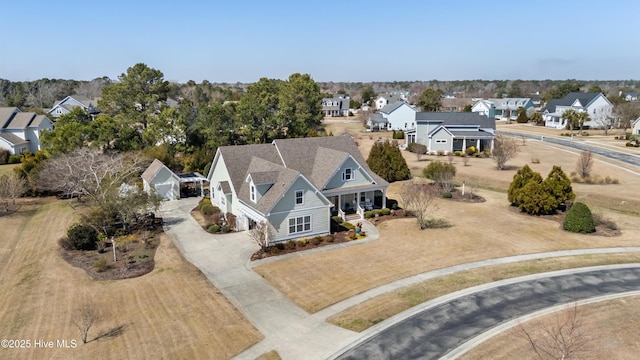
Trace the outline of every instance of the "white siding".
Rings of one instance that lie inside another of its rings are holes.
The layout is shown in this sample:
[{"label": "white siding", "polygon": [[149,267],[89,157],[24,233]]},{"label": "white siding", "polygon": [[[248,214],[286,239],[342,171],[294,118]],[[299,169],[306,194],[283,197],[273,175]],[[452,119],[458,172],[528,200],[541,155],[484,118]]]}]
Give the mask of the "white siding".
[{"label": "white siding", "polygon": [[382,114],[389,122],[390,130],[406,130],[414,128],[416,122],[415,118],[416,110],[412,108],[407,104],[402,104],[402,105],[389,114]]}]

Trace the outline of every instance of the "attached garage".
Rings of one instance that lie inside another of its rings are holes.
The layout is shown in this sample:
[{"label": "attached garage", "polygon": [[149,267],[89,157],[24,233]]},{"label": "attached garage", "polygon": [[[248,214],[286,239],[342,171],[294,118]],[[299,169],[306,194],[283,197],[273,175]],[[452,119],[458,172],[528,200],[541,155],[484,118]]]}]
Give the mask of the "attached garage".
[{"label": "attached garage", "polygon": [[160,161],[155,159],[142,175],[143,184],[143,188],[145,192],[149,193],[153,190],[165,200],[172,200],[179,199],[180,195],[180,178]]}]

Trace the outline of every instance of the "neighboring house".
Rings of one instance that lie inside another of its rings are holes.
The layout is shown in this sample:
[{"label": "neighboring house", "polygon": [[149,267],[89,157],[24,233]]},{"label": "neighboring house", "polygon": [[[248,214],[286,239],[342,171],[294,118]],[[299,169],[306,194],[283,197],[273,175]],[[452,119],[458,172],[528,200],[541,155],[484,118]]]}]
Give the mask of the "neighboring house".
[{"label": "neighboring house", "polygon": [[529,110],[535,106],[530,98],[492,98],[478,101],[472,108],[472,112],[477,112],[489,117],[499,120],[516,120],[518,115],[516,111],[520,108],[524,108],[529,115],[533,110]]},{"label": "neighboring house", "polygon": [[639,93],[637,92],[624,92],[624,94],[621,90],[619,93],[619,96],[623,98],[624,100],[629,102],[633,101],[637,101]]},{"label": "neighboring house", "polygon": [[16,107],[0,107],[0,147],[8,150],[13,154],[20,154],[26,151],[34,153],[42,149],[40,138],[43,131],[46,130],[52,131],[53,127],[52,121],[44,115],[39,115],[33,112],[22,112]]},{"label": "neighboring house", "polygon": [[322,98],[322,109],[324,116],[328,117],[339,116],[349,116],[350,98],[348,95],[341,94],[337,94],[332,98]]},{"label": "neighboring house", "polygon": [[640,135],[640,117],[633,122],[632,123],[632,134],[636,135]]},{"label": "neighboring house", "polygon": [[402,91],[398,93],[388,94],[383,94],[378,96],[374,101],[375,110],[380,110],[386,106],[395,102],[400,101],[406,102],[408,95]]},{"label": "neighboring house", "polygon": [[493,151],[493,146],[496,126],[495,123],[495,118],[485,116],[478,113],[470,112],[418,112],[416,116],[417,128],[407,132],[407,144],[415,142],[425,145],[429,153],[463,151],[472,146],[478,151],[482,151],[488,148]]},{"label": "neighboring house", "polygon": [[[602,93],[589,93],[573,92],[568,94],[563,99],[553,99],[541,110],[546,127],[561,129],[566,128],[567,122],[563,117],[564,112],[570,109],[580,112],[586,112],[592,117],[600,112],[612,113],[613,105]],[[591,127],[594,125],[592,121],[588,121],[583,124],[586,127]]]},{"label": "neighboring house", "polygon": [[141,176],[143,181],[143,190],[149,194],[155,191],[156,194],[160,196],[164,200],[174,200],[180,198],[180,178],[159,160],[155,159],[143,173]]},{"label": "neighboring house", "polygon": [[368,125],[370,130],[372,131],[376,131],[387,130],[389,127],[389,121],[380,113],[374,113],[369,116],[369,118],[367,124]]},{"label": "neighboring house", "polygon": [[374,207],[386,207],[386,189],[389,184],[370,170],[350,135],[275,140],[270,144],[263,144],[219,147],[207,177],[210,182],[211,203],[221,208],[223,212],[230,212],[236,215],[236,226],[238,230],[247,230],[262,222],[270,224],[273,230],[273,237],[269,239],[270,243],[330,233],[330,217],[335,214],[345,218],[350,214],[363,219],[365,209]]},{"label": "neighboring house", "polygon": [[96,115],[101,112],[96,108],[97,104],[97,100],[92,100],[84,96],[80,95],[74,95],[72,96],[67,96],[62,101],[56,102],[52,108],[48,112],[53,118],[57,118],[62,115],[70,113],[74,108],[79,107],[83,108],[87,112],[92,115]]},{"label": "neighboring house", "polygon": [[415,127],[415,115],[417,110],[403,101],[397,101],[382,108],[379,112],[387,121],[387,130],[401,130],[406,131]]}]

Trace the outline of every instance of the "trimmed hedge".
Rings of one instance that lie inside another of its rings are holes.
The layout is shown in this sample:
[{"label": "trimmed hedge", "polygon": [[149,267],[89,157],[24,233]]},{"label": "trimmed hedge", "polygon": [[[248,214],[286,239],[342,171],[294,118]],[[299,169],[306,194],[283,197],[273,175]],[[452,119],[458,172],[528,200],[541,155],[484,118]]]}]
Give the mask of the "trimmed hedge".
[{"label": "trimmed hedge", "polygon": [[576,202],[569,210],[563,222],[563,226],[564,230],[576,233],[592,233],[596,231],[593,216],[589,208],[584,204],[580,202]]},{"label": "trimmed hedge", "polygon": [[343,221],[342,217],[338,216],[332,216],[331,219],[338,224],[341,224]]},{"label": "trimmed hedge", "polygon": [[210,233],[216,233],[220,231],[220,226],[215,224],[208,226],[207,231]]}]

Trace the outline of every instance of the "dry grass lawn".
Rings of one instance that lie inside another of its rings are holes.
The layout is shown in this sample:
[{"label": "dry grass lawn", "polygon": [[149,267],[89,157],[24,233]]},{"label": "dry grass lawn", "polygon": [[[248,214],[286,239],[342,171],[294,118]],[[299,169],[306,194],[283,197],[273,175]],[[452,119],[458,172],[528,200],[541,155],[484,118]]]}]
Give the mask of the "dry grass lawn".
[{"label": "dry grass lawn", "polygon": [[[7,359],[43,358],[59,359],[78,358],[120,359],[125,358],[203,358],[227,359],[259,341],[262,336],[210,283],[198,269],[186,262],[170,240],[164,234],[156,255],[156,269],[142,277],[125,280],[97,282],[91,279],[85,272],[66,263],[59,255],[57,240],[76,219],[72,210],[62,202],[51,199],[22,199],[25,203],[17,213],[0,218],[0,324],[0,337],[8,339],[40,339],[50,341],[76,339],[79,347],[72,349],[18,349],[0,350],[0,358]],[[79,331],[69,323],[76,303],[86,296],[91,296],[103,312],[104,319],[90,329],[87,344],[81,344]],[[94,340],[98,335],[120,327],[124,330],[121,334]]]},{"label": "dry grass lawn", "polygon": [[[585,328],[590,339],[590,354],[592,359],[626,360],[636,359],[640,350],[640,343],[637,336],[637,332],[640,327],[640,314],[637,310],[640,305],[640,296],[622,298],[579,306],[578,314],[585,322]],[[517,326],[479,345],[459,358],[463,360],[484,359],[531,359],[538,358],[527,343]],[[532,321],[552,321],[554,314],[524,323],[525,328],[530,328]]]},{"label": "dry grass lawn", "polygon": [[19,164],[6,164],[4,165],[0,165],[0,176],[7,175],[11,175],[14,173],[13,168],[14,168]]},{"label": "dry grass lawn", "polygon": [[628,263],[640,261],[640,253],[621,253],[615,254],[589,255],[543,259],[487,267],[461,272],[427,281],[382,295],[352,307],[330,318],[329,322],[353,331],[360,332],[390,317],[415,306],[439,297],[456,291],[491,282],[533,274],[582,267]]},{"label": "dry grass lawn", "polygon": [[[623,231],[620,237],[600,237],[567,233],[561,230],[558,222],[511,212],[508,205],[505,192],[517,168],[527,164],[545,176],[554,165],[560,165],[568,174],[574,167],[579,154],[535,141],[527,141],[516,158],[509,162],[511,170],[497,171],[491,159],[471,159],[469,166],[463,166],[460,158],[453,158],[458,171],[457,179],[466,181],[467,187],[477,187],[476,192],[487,200],[483,203],[471,204],[438,200],[433,210],[433,217],[446,219],[454,226],[444,229],[418,230],[414,219],[400,219],[384,223],[379,227],[380,239],[369,244],[267,264],[254,269],[307,311],[315,312],[327,306],[374,287],[396,280],[434,269],[491,258],[521,254],[568,249],[620,246],[636,246],[640,244],[637,233],[640,229],[640,193],[632,190],[640,187],[640,176],[598,159],[594,166],[594,174],[608,175],[619,180],[619,185],[591,185],[575,184],[574,189],[579,201],[583,201],[607,218],[614,220]],[[352,132],[366,158],[369,147],[378,136],[389,137],[389,133],[364,133]],[[417,162],[415,154],[405,153],[410,168],[418,172],[436,157],[423,157],[423,161]],[[401,183],[394,183],[388,190],[388,197],[397,199]],[[341,133],[340,128],[344,123],[332,123],[326,127],[335,134]],[[532,156],[541,160],[538,164],[531,164]],[[438,159],[446,161],[446,156]]]}]

